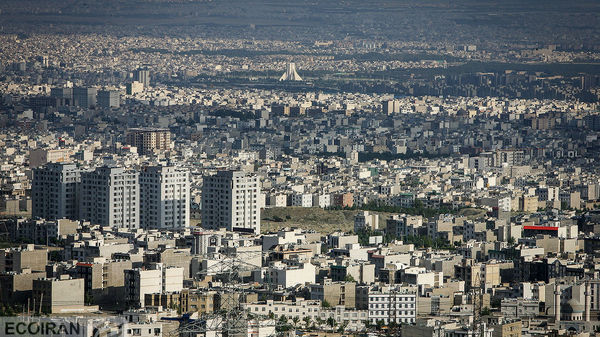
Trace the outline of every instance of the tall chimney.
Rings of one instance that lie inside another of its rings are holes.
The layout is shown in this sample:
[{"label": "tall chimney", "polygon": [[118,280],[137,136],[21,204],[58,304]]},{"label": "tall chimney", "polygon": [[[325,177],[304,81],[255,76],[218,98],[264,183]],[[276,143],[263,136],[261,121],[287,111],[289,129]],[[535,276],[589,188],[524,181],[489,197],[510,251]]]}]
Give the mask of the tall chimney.
[{"label": "tall chimney", "polygon": [[585,283],[585,315],[584,319],[587,323],[588,322],[590,321],[591,301],[591,287],[590,282],[586,280]]}]

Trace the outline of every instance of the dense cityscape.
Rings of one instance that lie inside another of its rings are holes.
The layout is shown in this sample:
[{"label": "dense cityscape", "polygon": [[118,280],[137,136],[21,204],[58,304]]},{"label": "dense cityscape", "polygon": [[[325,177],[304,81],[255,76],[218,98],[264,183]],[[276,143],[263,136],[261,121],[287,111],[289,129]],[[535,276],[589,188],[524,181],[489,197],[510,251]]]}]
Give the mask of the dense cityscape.
[{"label": "dense cityscape", "polygon": [[0,5],[0,336],[311,337],[522,337],[600,336],[600,3],[591,0],[423,1],[295,1],[105,0],[4,0]]}]

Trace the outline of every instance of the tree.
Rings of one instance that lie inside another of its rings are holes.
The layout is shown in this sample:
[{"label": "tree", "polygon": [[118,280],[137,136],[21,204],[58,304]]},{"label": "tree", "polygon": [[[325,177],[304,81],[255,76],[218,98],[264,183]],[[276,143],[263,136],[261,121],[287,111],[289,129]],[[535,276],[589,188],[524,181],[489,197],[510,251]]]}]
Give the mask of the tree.
[{"label": "tree", "polygon": [[277,325],[276,330],[279,332],[283,332],[288,331],[292,328],[291,327],[288,323],[287,325],[288,319],[285,315],[281,315],[279,319],[280,324]]},{"label": "tree", "polygon": [[88,293],[87,292],[84,296],[84,304],[85,302],[88,306],[89,305],[93,304],[94,298],[93,300],[93,296],[92,296]]},{"label": "tree", "polygon": [[292,319],[292,321],[295,329],[296,327],[297,329],[298,322],[299,324],[300,318],[298,316],[294,316]]},{"label": "tree", "polygon": [[488,307],[484,307],[481,312],[482,317],[483,316],[487,316],[491,314],[491,312],[489,308]]},{"label": "tree", "polygon": [[268,317],[270,318],[268,319],[273,319],[275,318],[275,314],[271,311],[269,311]]},{"label": "tree", "polygon": [[16,316],[16,315],[13,308],[9,305],[4,306],[4,304],[1,308],[0,306],[0,316]]},{"label": "tree", "polygon": [[345,277],[345,281],[348,282],[356,282],[356,281],[353,277],[352,275],[347,274]]},{"label": "tree", "polygon": [[309,316],[305,316],[303,319],[305,326],[306,327],[308,328],[310,325],[311,321],[311,317]]},{"label": "tree", "polygon": [[331,307],[330,303],[326,300],[323,300],[322,303],[322,307],[327,308]]},{"label": "tree", "polygon": [[329,325],[333,330],[337,324],[336,320],[332,317],[329,317],[327,320],[327,325]]}]

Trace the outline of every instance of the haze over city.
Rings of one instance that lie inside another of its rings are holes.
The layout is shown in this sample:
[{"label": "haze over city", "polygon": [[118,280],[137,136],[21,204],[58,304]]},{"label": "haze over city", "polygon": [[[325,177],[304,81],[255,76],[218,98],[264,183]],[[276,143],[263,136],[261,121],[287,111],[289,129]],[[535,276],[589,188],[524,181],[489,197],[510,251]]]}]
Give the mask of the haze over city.
[{"label": "haze over city", "polygon": [[596,336],[600,331],[600,5],[600,1],[520,0],[373,0],[226,1],[216,0],[3,0],[0,5],[0,329],[6,336],[325,337],[489,337]]}]

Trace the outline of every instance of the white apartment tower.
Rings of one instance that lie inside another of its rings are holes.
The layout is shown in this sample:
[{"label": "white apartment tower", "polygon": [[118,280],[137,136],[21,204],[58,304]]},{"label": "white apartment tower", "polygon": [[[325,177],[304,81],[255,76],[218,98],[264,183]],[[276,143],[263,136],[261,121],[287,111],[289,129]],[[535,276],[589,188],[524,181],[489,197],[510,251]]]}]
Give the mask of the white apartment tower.
[{"label": "white apartment tower", "polygon": [[33,169],[32,192],[32,216],[39,217],[50,220],[65,218],[72,219],[78,219],[78,203],[77,199],[78,193],[78,184],[80,180],[80,170],[75,164],[55,163],[51,163],[39,168]]},{"label": "white apartment tower", "polygon": [[138,179],[139,173],[115,167],[101,167],[89,172],[82,172],[81,177],[80,204],[80,219],[89,221],[93,224],[97,224],[122,228],[135,229],[139,228],[140,202],[140,195]]},{"label": "white apartment tower", "polygon": [[235,231],[260,233],[260,208],[258,200],[261,192],[260,182],[257,176],[240,171],[218,171],[216,175],[204,177],[202,193],[202,226],[207,229],[212,229],[225,228],[230,231]]},{"label": "white apartment tower", "polygon": [[189,171],[178,168],[167,166],[153,166],[142,168],[139,178],[140,194],[141,199],[140,224],[142,228],[163,229],[171,229],[188,227],[190,222],[190,188]]}]

